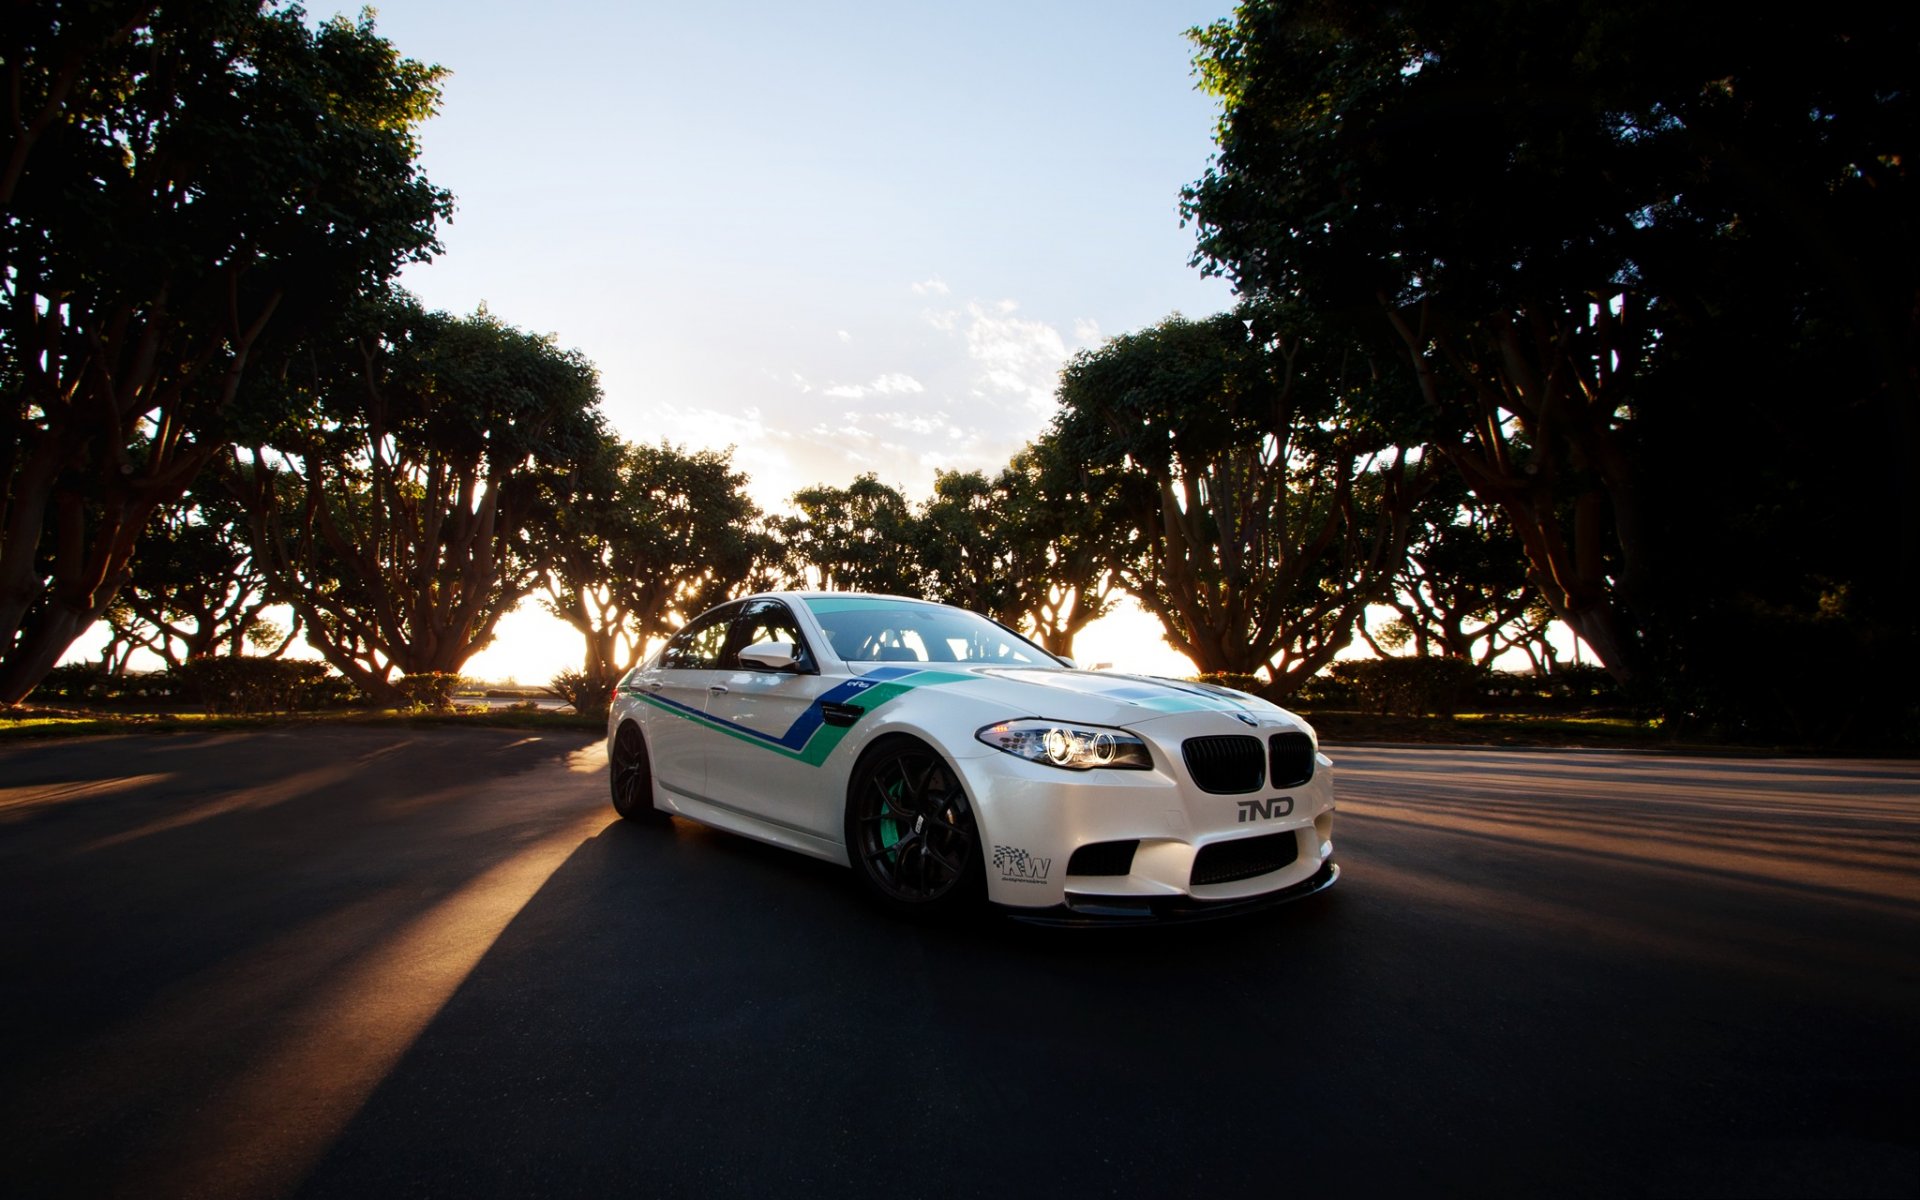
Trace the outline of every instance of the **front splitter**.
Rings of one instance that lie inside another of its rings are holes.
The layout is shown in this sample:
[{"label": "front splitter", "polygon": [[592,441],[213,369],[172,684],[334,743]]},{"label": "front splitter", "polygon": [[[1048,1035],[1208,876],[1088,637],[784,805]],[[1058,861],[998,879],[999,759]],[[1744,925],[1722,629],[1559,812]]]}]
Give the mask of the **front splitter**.
[{"label": "front splitter", "polygon": [[1010,919],[1027,924],[1058,927],[1109,927],[1166,924],[1227,918],[1267,909],[1311,896],[1332,886],[1341,875],[1337,863],[1327,862],[1310,878],[1289,887],[1239,900],[1207,901],[1186,897],[1076,897],[1059,906],[1037,909],[1002,909]]}]

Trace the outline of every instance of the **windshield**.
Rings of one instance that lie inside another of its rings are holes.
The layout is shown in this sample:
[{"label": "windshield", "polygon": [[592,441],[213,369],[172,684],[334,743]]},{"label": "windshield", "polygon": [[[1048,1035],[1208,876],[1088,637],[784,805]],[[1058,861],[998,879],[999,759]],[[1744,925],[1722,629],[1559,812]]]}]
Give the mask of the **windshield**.
[{"label": "windshield", "polygon": [[990,620],[965,611],[929,603],[865,597],[823,597],[805,601],[824,630],[836,655],[850,662],[885,662],[1060,667],[1059,661],[1029,641]]}]

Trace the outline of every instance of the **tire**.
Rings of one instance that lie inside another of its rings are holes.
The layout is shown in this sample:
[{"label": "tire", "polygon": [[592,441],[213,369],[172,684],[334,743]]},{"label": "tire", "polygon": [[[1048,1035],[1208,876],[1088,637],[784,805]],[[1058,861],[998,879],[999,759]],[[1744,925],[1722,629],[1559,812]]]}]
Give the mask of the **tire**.
[{"label": "tire", "polygon": [[624,820],[644,824],[667,824],[669,816],[654,806],[650,761],[644,737],[636,724],[624,721],[616,732],[609,748],[609,774],[613,807]]},{"label": "tire", "polygon": [[974,815],[956,773],[940,754],[919,740],[902,736],[885,739],[866,753],[854,774],[845,817],[846,844],[855,876],[869,896],[892,911],[918,917],[959,915],[980,908],[985,894],[979,839]]}]

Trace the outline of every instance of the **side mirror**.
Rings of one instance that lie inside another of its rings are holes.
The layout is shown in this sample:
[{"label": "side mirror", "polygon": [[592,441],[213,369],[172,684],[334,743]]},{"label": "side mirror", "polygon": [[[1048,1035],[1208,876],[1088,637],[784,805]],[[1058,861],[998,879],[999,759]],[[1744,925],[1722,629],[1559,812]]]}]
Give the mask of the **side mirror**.
[{"label": "side mirror", "polygon": [[793,642],[767,641],[754,644],[738,652],[742,665],[779,671],[793,669],[799,661],[799,648]]}]

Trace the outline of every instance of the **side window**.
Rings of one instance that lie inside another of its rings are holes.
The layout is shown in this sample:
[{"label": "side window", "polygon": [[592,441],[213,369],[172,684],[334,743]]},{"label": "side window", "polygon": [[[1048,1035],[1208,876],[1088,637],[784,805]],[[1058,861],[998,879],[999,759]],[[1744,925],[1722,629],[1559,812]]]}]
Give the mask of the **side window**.
[{"label": "side window", "polygon": [[663,669],[713,669],[718,667],[732,621],[740,610],[740,605],[729,605],[704,615],[675,634],[663,650],[660,665]]},{"label": "side window", "polygon": [[739,651],[759,642],[774,641],[793,643],[798,649],[797,669],[802,673],[815,673],[817,669],[793,615],[783,602],[776,600],[749,601],[734,620],[722,664],[726,669],[749,669],[738,659]]}]

